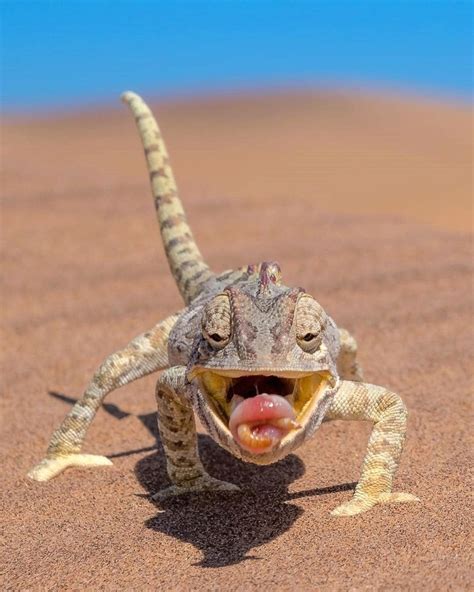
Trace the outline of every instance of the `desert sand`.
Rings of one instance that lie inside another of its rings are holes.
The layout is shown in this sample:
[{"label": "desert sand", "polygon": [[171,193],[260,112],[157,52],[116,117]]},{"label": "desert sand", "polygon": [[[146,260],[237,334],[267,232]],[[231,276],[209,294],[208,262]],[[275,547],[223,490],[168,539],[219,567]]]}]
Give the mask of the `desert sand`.
[{"label": "desert sand", "polygon": [[239,483],[242,494],[187,496],[157,507],[149,495],[167,483],[163,453],[156,438],[153,376],[111,394],[91,428],[83,450],[111,457],[113,468],[68,471],[46,484],[27,480],[26,471],[43,456],[50,436],[104,357],[182,305],[160,246],[142,152],[132,118],[121,105],[73,114],[8,118],[2,125],[3,362],[1,411],[2,499],[0,508],[3,536],[0,576],[3,590],[472,590],[469,555],[470,433],[472,379],[471,202],[471,109],[434,101],[340,92],[302,92],[215,98],[156,104],[155,110],[167,142],[185,206],[202,252],[216,271],[265,259],[280,261],[286,283],[305,286],[337,321],[356,335],[367,380],[400,392],[410,411],[408,438],[394,489],[417,494],[421,503],[378,507],[355,518],[331,518],[329,511],[350,496],[357,480],[371,425],[349,421],[324,424],[310,443],[277,464],[262,468],[238,462],[202,434],[199,441],[205,465],[214,476]]}]

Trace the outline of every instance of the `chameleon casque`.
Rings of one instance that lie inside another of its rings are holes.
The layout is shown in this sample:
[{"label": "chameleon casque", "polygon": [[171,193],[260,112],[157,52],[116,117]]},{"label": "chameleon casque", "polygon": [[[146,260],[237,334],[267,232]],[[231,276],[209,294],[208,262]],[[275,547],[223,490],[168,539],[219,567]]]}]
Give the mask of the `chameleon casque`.
[{"label": "chameleon casque", "polygon": [[290,453],[312,437],[323,420],[370,420],[374,425],[359,481],[352,498],[331,512],[338,516],[359,514],[380,503],[418,501],[415,496],[405,493],[392,493],[393,478],[398,465],[406,430],[407,410],[400,397],[384,388],[362,382],[362,371],[356,360],[356,341],[346,330],[339,329],[317,301],[302,289],[284,286],[278,263],[262,262],[215,275],[204,262],[186,220],[160,131],[150,110],[138,95],[127,91],[122,98],[131,108],[143,143],[162,239],[170,268],[186,306],[108,357],[97,370],[81,399],[76,403],[52,437],[45,458],[28,473],[36,481],[47,481],[68,467],[112,465],[106,457],[80,453],[86,432],[107,393],[151,373],[162,370],[157,386],[158,425],[167,462],[167,469],[172,485],[153,496],[158,500],[188,492],[216,490],[238,490],[237,486],[214,478],[205,471],[198,455],[194,411],[214,441],[241,460],[258,464],[272,464]]}]

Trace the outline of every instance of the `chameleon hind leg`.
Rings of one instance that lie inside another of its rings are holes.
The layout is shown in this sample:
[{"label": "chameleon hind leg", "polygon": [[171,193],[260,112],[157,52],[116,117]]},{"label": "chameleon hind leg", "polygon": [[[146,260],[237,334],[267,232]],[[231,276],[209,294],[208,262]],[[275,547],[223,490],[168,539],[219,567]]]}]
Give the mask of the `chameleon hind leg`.
[{"label": "chameleon hind leg", "polygon": [[163,372],[158,381],[156,391],[156,396],[158,411],[158,426],[167,462],[167,470],[172,486],[158,492],[152,496],[154,500],[158,501],[190,492],[207,491],[239,491],[236,485],[216,479],[208,475],[201,462],[198,451],[196,429],[193,410],[186,393],[186,389],[191,387],[186,380],[184,367],[174,367]]},{"label": "chameleon hind leg", "polygon": [[363,381],[363,372],[361,367],[357,360],[357,344],[355,339],[346,329],[339,329],[340,339],[340,350],[337,362],[337,366],[339,375],[343,380],[349,380],[359,382]]},{"label": "chameleon hind leg", "polygon": [[159,323],[149,331],[142,334],[130,342],[125,348],[110,355],[98,368],[80,400],[78,400],[51,438],[45,458],[37,465],[29,471],[28,476],[36,481],[46,481],[54,477],[69,467],[107,466],[113,463],[104,456],[79,453],[88,429],[107,394],[118,388],[158,370],[169,366],[167,348],[169,334],[178,316],[176,313]]},{"label": "chameleon hind leg", "polygon": [[382,387],[360,382],[343,381],[335,396],[327,415],[327,419],[362,420],[375,422],[369,441],[361,475],[352,499],[335,508],[331,513],[336,516],[349,516],[365,512],[375,505],[383,503],[420,501],[414,495],[406,493],[392,493],[393,479],[398,466],[406,432],[407,412],[405,405],[399,396]]}]

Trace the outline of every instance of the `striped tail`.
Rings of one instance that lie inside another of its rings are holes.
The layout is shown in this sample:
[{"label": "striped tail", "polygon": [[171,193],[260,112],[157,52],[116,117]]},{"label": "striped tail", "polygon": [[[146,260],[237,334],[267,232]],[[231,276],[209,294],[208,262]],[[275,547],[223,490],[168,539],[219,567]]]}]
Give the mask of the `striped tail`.
[{"label": "striped tail", "polygon": [[156,211],[165,251],[171,271],[181,294],[186,304],[193,300],[200,292],[205,282],[214,275],[204,261],[194,239],[177,192],[177,188],[168,157],[167,151],[159,129],[152,113],[141,97],[132,92],[125,92],[122,96],[122,100],[128,104],[134,116],[142,141],[147,162]]}]

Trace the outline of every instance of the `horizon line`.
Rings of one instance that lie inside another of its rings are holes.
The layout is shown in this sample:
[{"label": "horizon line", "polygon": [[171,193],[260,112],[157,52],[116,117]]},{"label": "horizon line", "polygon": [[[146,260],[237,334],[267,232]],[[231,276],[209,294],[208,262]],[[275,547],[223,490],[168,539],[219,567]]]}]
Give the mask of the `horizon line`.
[{"label": "horizon line", "polygon": [[121,92],[132,90],[147,98],[147,102],[174,104],[218,100],[228,100],[233,98],[246,99],[262,97],[270,95],[335,94],[382,97],[403,100],[428,102],[463,108],[473,107],[474,103],[472,91],[461,93],[447,89],[416,87],[409,85],[370,81],[359,82],[355,81],[334,81],[276,83],[264,84],[215,85],[214,87],[190,87],[172,90],[157,90],[156,86],[128,89],[96,95],[89,100],[82,97],[78,99],[54,100],[46,104],[16,105],[5,105],[0,94],[0,116],[17,118],[22,116],[45,117],[92,112],[111,108],[111,98],[113,102],[113,107],[119,106]]}]

